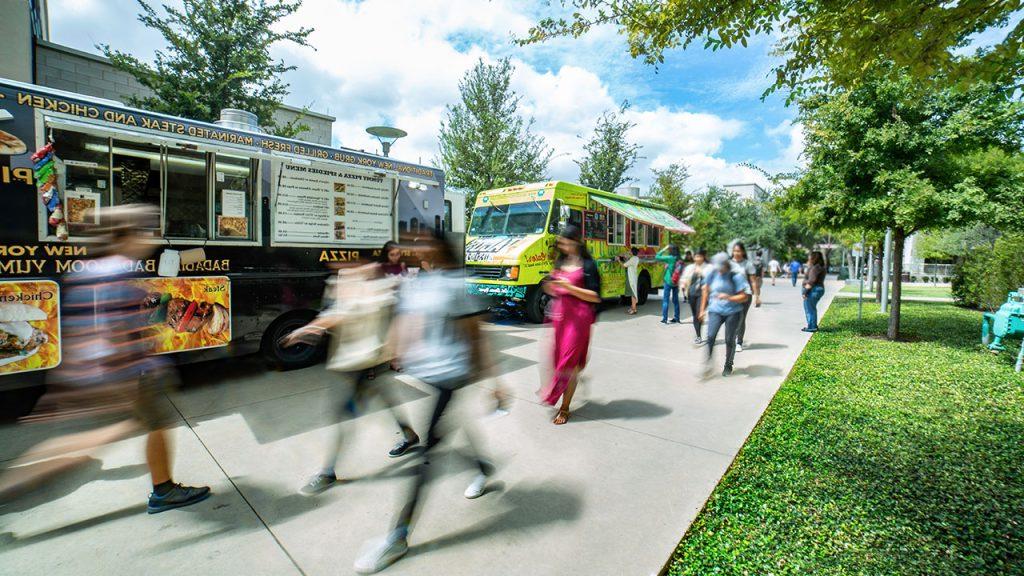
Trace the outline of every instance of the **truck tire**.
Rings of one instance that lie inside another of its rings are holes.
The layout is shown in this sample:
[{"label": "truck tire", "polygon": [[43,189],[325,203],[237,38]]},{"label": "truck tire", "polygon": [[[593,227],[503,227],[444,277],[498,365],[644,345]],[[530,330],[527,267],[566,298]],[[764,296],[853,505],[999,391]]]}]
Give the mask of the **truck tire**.
[{"label": "truck tire", "polygon": [[261,352],[269,364],[278,369],[287,370],[302,368],[318,363],[324,356],[326,349],[325,342],[318,346],[313,346],[301,344],[286,348],[280,345],[279,340],[290,332],[307,324],[317,316],[315,311],[297,311],[284,314],[272,322],[264,332],[261,342]]},{"label": "truck tire", "polygon": [[651,283],[649,274],[642,272],[638,279],[637,288],[637,301],[638,305],[644,305],[648,300],[651,289]]},{"label": "truck tire", "polygon": [[526,318],[529,322],[539,324],[544,322],[546,309],[548,303],[551,299],[539,286],[533,286],[528,289],[524,304],[524,310]]}]

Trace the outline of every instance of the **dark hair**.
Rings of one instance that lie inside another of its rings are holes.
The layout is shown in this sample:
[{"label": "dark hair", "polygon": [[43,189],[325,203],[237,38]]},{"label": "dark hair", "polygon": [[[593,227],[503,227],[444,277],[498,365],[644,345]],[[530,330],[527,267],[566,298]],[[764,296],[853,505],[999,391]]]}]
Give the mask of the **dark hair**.
[{"label": "dark hair", "polygon": [[739,242],[735,242],[733,246],[733,251],[736,247],[740,248],[743,254],[745,260],[748,256],[746,248],[743,242],[737,241]]},{"label": "dark hair", "polygon": [[388,264],[389,262],[388,253],[393,249],[398,249],[401,247],[397,242],[388,240],[382,247],[378,260],[378,263],[383,264]]},{"label": "dark hair", "polygon": [[636,256],[637,255],[639,254],[639,248],[635,247],[632,247],[631,250],[632,255]]},{"label": "dark hair", "polygon": [[824,265],[824,258],[822,252],[818,251],[812,251],[809,258],[809,263],[812,265],[817,264]]},{"label": "dark hair", "polygon": [[701,248],[695,251],[694,256],[700,256],[707,260],[707,254],[705,249]]},{"label": "dark hair", "polygon": [[677,245],[671,244],[670,243],[668,250],[668,254],[673,257],[678,258],[680,257],[680,251]]},{"label": "dark hair", "polygon": [[[578,243],[579,249],[579,255],[582,261],[594,260],[593,259],[581,238],[581,231],[579,227],[573,224],[567,224],[559,231],[559,237]],[[560,251],[555,261],[555,268],[561,268],[566,257],[565,253]]]}]

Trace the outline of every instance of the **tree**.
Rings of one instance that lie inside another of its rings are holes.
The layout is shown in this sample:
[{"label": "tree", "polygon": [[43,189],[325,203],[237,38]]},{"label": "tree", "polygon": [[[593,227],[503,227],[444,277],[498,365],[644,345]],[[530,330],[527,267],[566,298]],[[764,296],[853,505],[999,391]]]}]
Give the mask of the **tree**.
[{"label": "tree", "polygon": [[[895,340],[899,334],[902,265],[905,238],[916,231],[969,224],[983,218],[1000,225],[1019,225],[1022,188],[1020,153],[1024,115],[1021,104],[990,84],[980,83],[966,90],[936,90],[916,81],[910,74],[888,67],[867,74],[859,87],[808,97],[800,102],[800,120],[805,128],[805,155],[810,162],[801,179],[787,193],[785,203],[825,227],[838,230],[856,228],[879,231],[891,228],[894,237],[892,306],[887,336]],[[1008,180],[997,183],[995,173]]]},{"label": "tree", "polygon": [[521,97],[509,86],[513,69],[509,59],[505,58],[492,65],[480,61],[465,74],[459,85],[461,100],[458,104],[448,106],[440,131],[440,163],[446,173],[447,185],[467,192],[467,209],[471,210],[477,194],[481,191],[517,184],[544,180],[552,151],[541,136],[532,133],[533,118],[526,120],[517,112]]},{"label": "tree", "polygon": [[628,181],[626,174],[636,162],[639,157],[640,145],[631,143],[626,140],[626,134],[635,124],[626,120],[623,116],[628,107],[628,103],[624,103],[618,111],[605,111],[598,120],[591,140],[585,145],[586,155],[583,159],[576,162],[580,169],[579,181],[582,185],[611,192]]},{"label": "tree", "polygon": [[218,119],[221,108],[238,108],[254,113],[262,126],[286,136],[307,130],[308,126],[293,122],[285,126],[277,126],[272,116],[288,91],[288,85],[280,80],[280,75],[296,68],[270,58],[270,47],[277,42],[289,42],[308,47],[307,38],[313,29],[303,28],[296,31],[279,31],[278,22],[299,9],[302,0],[184,0],[181,10],[164,4],[165,16],[160,16],[152,6],[143,0],[137,0],[142,10],[137,20],[161,33],[167,44],[165,48],[156,52],[155,62],[148,64],[129,54],[114,50],[105,44],[97,46],[117,69],[125,71],[153,92],[152,96],[128,97],[128,104],[155,111],[210,122]]},{"label": "tree", "polygon": [[956,2],[879,2],[871,0],[854,0],[840,4],[794,0],[742,0],[727,2],[696,0],[572,0],[572,17],[541,19],[519,43],[526,44],[561,36],[579,37],[594,28],[612,23],[627,38],[630,54],[654,65],[664,61],[664,51],[697,43],[715,50],[746,44],[755,36],[777,37],[776,50],[785,60],[774,68],[774,80],[768,91],[826,84],[847,88],[858,85],[863,72],[887,61],[909,69],[914,78],[924,81],[958,82],[967,80],[1018,81],[1024,71],[1024,61],[1018,48],[1024,36],[1024,22],[1016,22],[1000,42],[966,55],[972,41],[979,33],[996,31],[1009,23],[1022,4],[1018,1],[994,2],[967,0]]},{"label": "tree", "polygon": [[[648,197],[652,201],[665,206],[668,212],[679,219],[688,222],[691,218],[693,210],[693,197],[685,191],[685,185],[689,177],[688,169],[685,164],[675,163],[663,169],[651,169],[654,179],[649,189]],[[679,242],[678,238],[673,234],[672,242]]]}]

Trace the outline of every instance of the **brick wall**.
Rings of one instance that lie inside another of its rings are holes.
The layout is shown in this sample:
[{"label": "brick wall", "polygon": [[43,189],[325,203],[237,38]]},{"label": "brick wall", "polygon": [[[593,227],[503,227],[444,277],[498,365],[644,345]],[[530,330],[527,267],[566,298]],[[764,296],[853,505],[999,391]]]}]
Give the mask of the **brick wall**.
[{"label": "brick wall", "polygon": [[[133,76],[114,68],[106,58],[37,39],[35,83],[56,89],[122,102],[129,96],[148,96],[153,92],[138,83]],[[298,139],[327,146],[331,145],[333,117],[310,111],[301,121],[311,129],[298,135]],[[300,110],[285,105],[274,113],[275,122],[283,123],[297,116]]]}]

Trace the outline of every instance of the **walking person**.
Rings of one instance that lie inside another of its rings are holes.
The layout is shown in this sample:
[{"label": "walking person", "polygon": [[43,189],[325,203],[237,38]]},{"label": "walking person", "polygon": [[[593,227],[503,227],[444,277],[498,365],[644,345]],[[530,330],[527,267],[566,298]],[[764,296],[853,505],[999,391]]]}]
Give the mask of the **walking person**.
[{"label": "walking person", "polygon": [[[694,260],[694,256],[692,250],[686,250],[683,256],[682,261],[683,268],[692,264]],[[688,298],[687,291],[682,288],[681,284],[677,283],[680,287],[681,297],[682,301],[684,304],[688,302]]]},{"label": "walking person", "polygon": [[737,333],[743,311],[743,303],[750,300],[749,286],[746,274],[736,268],[725,253],[718,253],[712,259],[711,270],[704,283],[701,316],[707,323],[706,356],[703,378],[709,378],[713,371],[713,352],[718,333],[723,326],[726,349],[725,361],[722,376],[728,376],[732,373],[735,354],[737,350]]},{"label": "walking person", "polygon": [[[6,472],[0,475],[0,502],[53,475],[87,462],[89,458],[51,458],[57,456],[94,448],[146,431],[145,454],[152,484],[146,512],[152,514],[197,503],[210,496],[210,487],[190,487],[175,482],[172,477],[171,439],[167,429],[179,420],[162,396],[174,373],[164,356],[153,355],[152,309],[144,307],[149,298],[146,291],[130,281],[139,277],[134,272],[137,263],[151,257],[156,247],[148,233],[159,226],[159,209],[150,206],[126,205],[100,211],[98,228],[91,232],[97,238],[89,253],[104,254],[89,261],[82,271],[69,273],[62,281],[62,364],[48,375],[47,392],[41,397],[33,413],[22,419],[23,423],[62,421],[86,422],[97,416],[118,418],[115,423],[47,440],[33,447],[9,464]],[[39,466],[21,465],[49,458]]]},{"label": "walking person", "polygon": [[[381,269],[384,275],[400,278],[406,277],[408,274],[406,263],[401,260],[402,257],[401,248],[397,242],[388,240],[382,247],[378,260]],[[377,366],[369,368],[365,376],[369,380],[375,380],[376,374]],[[401,372],[401,369],[396,360],[392,359],[388,364],[390,369],[397,372]]]},{"label": "walking person", "polygon": [[551,380],[542,387],[538,395],[544,403],[554,407],[561,398],[561,405],[553,421],[554,425],[563,425],[569,420],[570,405],[578,383],[580,373],[586,365],[592,326],[596,318],[596,307],[600,302],[600,277],[597,265],[582,242],[580,228],[570,224],[565,227],[557,239],[558,256],[549,280],[544,283],[543,288],[554,300],[551,318],[554,330],[553,373]]},{"label": "walking person", "polygon": [[684,270],[681,278],[683,291],[687,296],[691,311],[693,325],[696,333],[694,341],[695,346],[702,344],[702,324],[701,311],[704,303],[703,292],[705,280],[712,271],[712,267],[707,263],[705,250],[699,249],[694,254],[694,262],[688,265]]},{"label": "walking person", "polygon": [[807,324],[803,331],[812,333],[818,331],[818,320],[817,305],[824,293],[824,283],[826,272],[823,255],[820,251],[815,251],[810,254],[807,272],[803,285],[804,308]]},{"label": "walking person", "polygon": [[637,313],[638,295],[638,275],[639,257],[638,259],[639,249],[636,247],[631,248],[629,256],[623,255],[620,256],[620,264],[626,269],[627,279],[627,291],[631,301],[631,305],[627,313],[635,315]]},{"label": "walking person", "polygon": [[773,257],[769,262],[768,267],[769,273],[771,277],[771,285],[774,286],[776,285],[776,277],[780,274],[781,270],[781,266],[778,260]]},{"label": "walking person", "polygon": [[385,401],[403,437],[389,452],[390,457],[401,457],[420,441],[418,436],[402,417],[398,415],[385,388],[372,386],[370,376],[376,366],[392,359],[392,319],[397,300],[397,278],[383,274],[382,264],[372,263],[340,269],[336,277],[329,281],[326,293],[328,305],[314,321],[288,335],[282,343],[285,347],[301,342],[316,342],[329,331],[331,348],[327,363],[327,369],[338,373],[338,379],[329,387],[330,400],[328,404],[332,424],[336,426],[326,447],[321,468],[299,488],[300,494],[309,496],[321,493],[337,482],[336,466],[343,442],[341,422],[355,416],[359,407],[366,404],[374,394]]},{"label": "walking person", "polygon": [[669,323],[668,315],[670,301],[672,305],[674,313],[671,323],[680,323],[680,313],[678,287],[678,280],[682,272],[682,263],[679,248],[673,244],[669,244],[656,254],[656,260],[665,263],[665,270],[663,276],[662,303],[662,318],[661,323],[665,324]]},{"label": "walking person", "polygon": [[[400,559],[408,550],[408,537],[431,469],[430,459],[444,435],[442,427],[446,410],[457,391],[485,374],[489,367],[479,317],[486,312],[486,303],[473,301],[466,293],[464,275],[459,271],[454,249],[445,240],[435,239],[431,242],[418,242],[412,247],[421,259],[431,263],[431,270],[420,274],[404,286],[399,306],[397,350],[407,373],[436,389],[436,396],[421,462],[409,493],[392,530],[369,547],[355,562],[355,571],[363,574],[379,572]],[[484,495],[487,478],[493,474],[494,466],[479,456],[472,436],[468,433],[476,475],[463,494],[467,498],[472,499]]]},{"label": "walking person", "polygon": [[757,270],[754,264],[748,259],[745,245],[741,242],[735,242],[732,249],[732,264],[747,277],[747,293],[752,296],[742,302],[742,311],[737,329],[736,351],[742,352],[745,339],[747,315],[752,303],[759,308],[761,304],[760,293],[760,284],[757,278]]},{"label": "walking person", "polygon": [[801,268],[801,263],[794,257],[788,265],[792,286],[796,287],[799,275]]}]

